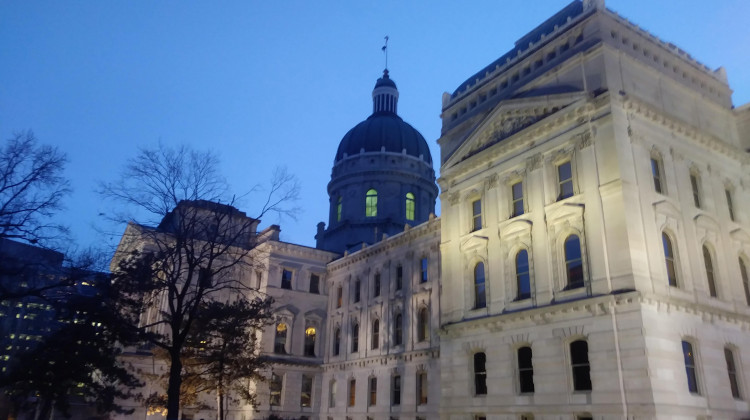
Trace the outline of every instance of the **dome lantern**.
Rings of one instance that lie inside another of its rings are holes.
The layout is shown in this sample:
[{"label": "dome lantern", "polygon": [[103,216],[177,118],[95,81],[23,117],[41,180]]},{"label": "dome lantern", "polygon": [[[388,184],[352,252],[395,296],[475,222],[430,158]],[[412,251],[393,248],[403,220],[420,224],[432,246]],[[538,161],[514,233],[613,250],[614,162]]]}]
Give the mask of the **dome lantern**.
[{"label": "dome lantern", "polygon": [[389,73],[387,69],[385,69],[382,77],[378,79],[372,93],[373,103],[373,114],[380,113],[390,113],[397,114],[398,91],[395,83],[389,77]]}]

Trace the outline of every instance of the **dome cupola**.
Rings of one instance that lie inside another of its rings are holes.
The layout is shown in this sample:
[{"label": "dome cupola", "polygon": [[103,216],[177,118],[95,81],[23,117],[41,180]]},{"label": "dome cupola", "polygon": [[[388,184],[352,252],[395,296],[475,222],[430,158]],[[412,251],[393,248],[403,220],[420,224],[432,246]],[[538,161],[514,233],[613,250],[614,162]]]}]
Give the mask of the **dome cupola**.
[{"label": "dome cupola", "polygon": [[399,92],[387,69],[376,82],[372,93],[373,111],[369,117],[348,131],[341,140],[335,156],[331,179],[328,188],[330,209],[328,228],[321,222],[316,236],[318,248],[342,253],[347,250],[378,242],[385,234],[391,236],[403,231],[406,225],[415,225],[425,222],[433,212],[438,191],[429,147],[423,136],[413,127],[397,115]]}]

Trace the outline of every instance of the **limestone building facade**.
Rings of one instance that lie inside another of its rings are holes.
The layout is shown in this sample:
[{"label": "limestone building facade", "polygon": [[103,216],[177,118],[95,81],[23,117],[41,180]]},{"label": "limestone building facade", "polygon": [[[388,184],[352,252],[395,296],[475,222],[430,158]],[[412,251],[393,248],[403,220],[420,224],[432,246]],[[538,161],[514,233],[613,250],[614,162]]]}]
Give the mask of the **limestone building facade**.
[{"label": "limestone building facade", "polygon": [[437,190],[432,160],[423,137],[396,114],[398,90],[386,71],[373,90],[373,115],[344,136],[336,154],[329,188],[329,223],[318,225],[317,250],[278,241],[278,227],[269,228],[255,252],[264,268],[245,277],[280,302],[275,323],[263,332],[263,354],[271,363],[267,382],[256,385],[262,402],[257,413],[246,407],[230,408],[229,419],[265,418],[446,420],[611,419],[737,419],[750,417],[750,278],[750,113],[747,106],[734,109],[725,71],[708,69],[677,47],[656,37],[605,7],[603,1],[574,1],[517,41],[514,48],[443,96],[440,147],[440,218],[433,216]]}]

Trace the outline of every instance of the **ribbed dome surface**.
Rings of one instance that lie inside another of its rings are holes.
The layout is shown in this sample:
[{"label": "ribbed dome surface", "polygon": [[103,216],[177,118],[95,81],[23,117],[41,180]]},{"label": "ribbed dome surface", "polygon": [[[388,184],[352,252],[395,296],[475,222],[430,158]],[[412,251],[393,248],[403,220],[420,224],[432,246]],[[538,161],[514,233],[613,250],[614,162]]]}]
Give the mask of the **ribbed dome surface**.
[{"label": "ribbed dome surface", "polygon": [[378,152],[383,149],[388,152],[401,153],[405,148],[406,154],[418,158],[421,154],[424,161],[432,165],[430,150],[424,138],[418,131],[395,114],[388,112],[379,112],[372,115],[367,119],[354,127],[345,135],[341,141],[336,154],[335,162],[342,160],[345,152],[349,156],[359,154],[362,149],[366,152]]}]

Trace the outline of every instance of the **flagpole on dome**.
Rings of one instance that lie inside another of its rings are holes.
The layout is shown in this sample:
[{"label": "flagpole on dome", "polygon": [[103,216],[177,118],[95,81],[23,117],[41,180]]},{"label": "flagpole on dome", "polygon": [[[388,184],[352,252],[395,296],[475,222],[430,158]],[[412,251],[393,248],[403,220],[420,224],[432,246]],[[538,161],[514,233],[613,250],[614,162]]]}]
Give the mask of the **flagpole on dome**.
[{"label": "flagpole on dome", "polygon": [[386,35],[384,38],[385,42],[384,41],[384,46],[380,49],[384,52],[385,56],[385,72],[387,75],[388,65],[388,57],[387,46],[389,38],[390,37]]}]

